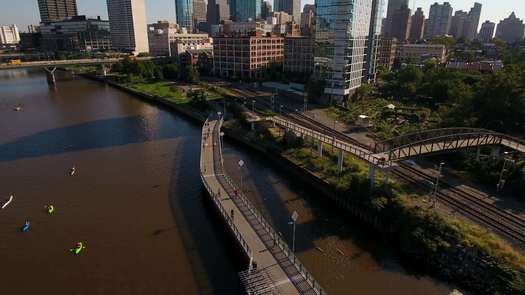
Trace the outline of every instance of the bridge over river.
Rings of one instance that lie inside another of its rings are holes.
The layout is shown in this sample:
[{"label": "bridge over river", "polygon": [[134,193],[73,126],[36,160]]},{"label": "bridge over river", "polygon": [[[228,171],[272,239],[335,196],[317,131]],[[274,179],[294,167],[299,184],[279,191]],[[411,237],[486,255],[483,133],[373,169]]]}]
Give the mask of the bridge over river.
[{"label": "bridge over river", "polygon": [[221,133],[222,118],[215,118],[206,121],[202,130],[202,137],[200,170],[202,182],[217,209],[248,260],[247,270],[240,273],[241,280],[246,289],[248,294],[306,294],[317,295],[326,294],[319,284],[300,262],[280,236],[253,206],[225,173],[223,165]]}]

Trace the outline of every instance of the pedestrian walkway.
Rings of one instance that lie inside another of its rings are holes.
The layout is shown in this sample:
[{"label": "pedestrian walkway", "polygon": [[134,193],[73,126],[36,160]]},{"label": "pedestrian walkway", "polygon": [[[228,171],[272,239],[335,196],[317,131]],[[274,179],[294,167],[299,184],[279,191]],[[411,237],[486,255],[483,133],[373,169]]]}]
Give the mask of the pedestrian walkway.
[{"label": "pedestrian walkway", "polygon": [[215,205],[250,261],[246,268],[240,275],[241,280],[249,294],[308,294],[315,295],[326,294],[320,286],[295,256],[278,234],[264,219],[238,189],[232,181],[225,173],[223,165],[221,134],[222,119],[217,118],[206,121],[202,130],[201,160],[200,167],[202,181]]}]

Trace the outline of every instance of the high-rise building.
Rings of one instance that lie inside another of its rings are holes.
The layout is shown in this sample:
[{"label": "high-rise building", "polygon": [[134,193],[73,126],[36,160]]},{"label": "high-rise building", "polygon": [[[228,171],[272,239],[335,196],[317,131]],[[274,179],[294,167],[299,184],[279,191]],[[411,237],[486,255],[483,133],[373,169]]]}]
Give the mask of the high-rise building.
[{"label": "high-rise building", "polygon": [[137,53],[149,51],[147,29],[145,7],[144,0],[107,0],[107,4],[111,33],[112,48],[121,51]]},{"label": "high-rise building", "polygon": [[85,16],[75,16],[61,21],[51,22],[43,24],[40,29],[42,35],[41,44],[42,49],[48,51],[92,51],[107,50],[111,49],[110,23],[106,20],[102,20],[100,17],[94,18],[88,18]]},{"label": "high-rise building", "polygon": [[261,17],[261,6],[262,0],[239,0],[235,2],[234,6],[235,10],[235,21],[242,22],[259,20]]},{"label": "high-rise building", "polygon": [[468,15],[467,19],[464,26],[463,33],[463,37],[468,40],[472,40],[476,38],[478,30],[481,12],[482,8],[482,4],[476,2],[469,12]]},{"label": "high-rise building", "polygon": [[457,10],[451,20],[451,25],[449,30],[449,34],[453,36],[455,39],[459,39],[464,37],[464,32],[466,28],[468,25],[468,13],[461,10]]},{"label": "high-rise building", "polygon": [[483,23],[479,32],[478,39],[484,42],[489,42],[493,39],[496,25],[494,22],[491,22],[487,20]]},{"label": "high-rise building", "polygon": [[365,70],[367,43],[370,33],[373,6],[374,0],[316,0],[315,45],[314,49],[315,53],[314,72],[321,79],[326,81],[325,93],[331,98],[332,102],[344,102],[362,83]]},{"label": "high-rise building", "polygon": [[274,0],[275,11],[284,11],[293,16],[295,22],[298,23],[300,22],[301,14],[301,0]]},{"label": "high-rise building", "polygon": [[[308,9],[309,10],[305,9],[301,15],[301,19],[300,23],[301,31],[303,35],[311,35],[313,31],[313,27],[315,23],[315,8],[314,10]],[[305,7],[306,8],[306,4]]]},{"label": "high-rise building", "polygon": [[363,81],[368,82],[375,82],[376,80],[378,63],[381,34],[382,19],[384,4],[384,0],[372,0],[370,20],[369,31],[368,37],[365,44],[366,45],[365,52],[365,62],[363,72]]},{"label": "high-rise building", "polygon": [[425,22],[425,15],[422,9],[423,8],[418,8],[414,13],[412,17],[411,18],[411,24],[410,28],[409,41],[414,43],[420,41],[423,37],[424,28]]},{"label": "high-rise building", "polygon": [[266,19],[271,15],[272,11],[272,5],[267,1],[263,1],[261,5],[261,18],[265,20]]},{"label": "high-rise building", "polygon": [[391,37],[392,30],[391,29],[394,15],[398,9],[400,9],[404,6],[408,7],[409,5],[409,0],[389,0],[388,2],[386,18],[384,21],[384,35],[388,37]]},{"label": "high-rise building", "polygon": [[283,68],[285,72],[290,73],[296,73],[306,75],[310,75],[313,69],[313,63],[314,59],[313,52],[313,39],[309,37],[291,37],[287,36],[284,40],[284,63]]},{"label": "high-rise building", "polygon": [[316,12],[316,8],[315,5],[311,4],[305,4],[303,8],[303,12],[310,12],[314,13],[314,16]]},{"label": "high-rise building", "polygon": [[220,24],[223,21],[230,19],[230,5],[228,0],[208,0],[207,18],[207,22],[211,33],[211,26]]},{"label": "high-rise building", "polygon": [[398,39],[401,43],[407,40],[409,36],[411,21],[411,10],[404,4],[402,7],[394,11],[391,20],[391,32],[390,37]]},{"label": "high-rise building", "polygon": [[38,0],[38,5],[40,13],[41,21],[42,23],[46,23],[56,21],[60,21],[66,18],[76,16],[78,15],[76,0]]},{"label": "high-rise building", "polygon": [[0,26],[0,45],[6,45],[17,44],[20,42],[20,38],[19,31],[16,25],[12,24],[13,25],[4,25]]},{"label": "high-rise building", "polygon": [[194,30],[194,0],[175,0],[175,4],[176,18],[177,23],[180,27],[185,28],[190,32]]},{"label": "high-rise building", "polygon": [[452,13],[453,10],[449,2],[445,2],[442,4],[438,4],[436,1],[430,8],[429,17],[425,24],[425,31],[424,35],[426,39],[430,39],[436,36],[440,36],[447,35],[449,31],[451,25]]},{"label": "high-rise building", "polygon": [[193,17],[194,31],[202,31],[206,30],[207,26],[206,4],[204,0],[193,0],[194,7],[193,11],[194,11]]},{"label": "high-rise building", "polygon": [[507,18],[503,20],[498,24],[496,32],[496,37],[505,41],[508,43],[514,43],[522,41],[524,37],[525,31],[525,26],[522,20],[517,18],[513,11],[512,14]]}]

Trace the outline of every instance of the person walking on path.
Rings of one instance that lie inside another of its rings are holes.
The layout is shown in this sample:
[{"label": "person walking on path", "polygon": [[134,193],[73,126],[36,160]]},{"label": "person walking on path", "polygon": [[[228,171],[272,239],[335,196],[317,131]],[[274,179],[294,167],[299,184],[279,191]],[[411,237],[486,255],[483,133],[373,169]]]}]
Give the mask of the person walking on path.
[{"label": "person walking on path", "polygon": [[230,213],[232,221],[234,220],[234,211],[235,210],[231,209]]}]

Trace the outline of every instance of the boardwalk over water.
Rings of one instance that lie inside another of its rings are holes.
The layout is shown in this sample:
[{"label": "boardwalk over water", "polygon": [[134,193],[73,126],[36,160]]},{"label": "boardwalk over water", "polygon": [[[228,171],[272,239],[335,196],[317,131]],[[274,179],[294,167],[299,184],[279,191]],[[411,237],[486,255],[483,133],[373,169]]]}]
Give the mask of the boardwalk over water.
[{"label": "boardwalk over water", "polygon": [[291,251],[279,235],[250,203],[225,173],[223,163],[220,129],[222,124],[222,119],[215,119],[207,120],[202,130],[201,160],[200,167],[202,181],[214,204],[246,255],[253,262],[246,266],[246,271],[240,273],[240,278],[249,294],[304,294],[315,295],[326,294],[320,286],[308,272]]}]

